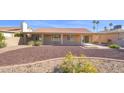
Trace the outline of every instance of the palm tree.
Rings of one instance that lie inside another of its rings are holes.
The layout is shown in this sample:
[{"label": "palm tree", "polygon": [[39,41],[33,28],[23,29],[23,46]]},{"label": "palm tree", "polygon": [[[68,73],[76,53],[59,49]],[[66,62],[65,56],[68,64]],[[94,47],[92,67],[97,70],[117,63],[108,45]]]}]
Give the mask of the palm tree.
[{"label": "palm tree", "polygon": [[96,21],[97,29],[98,32],[98,26],[100,22],[101,21]]},{"label": "palm tree", "polygon": [[93,29],[95,33],[96,27],[96,20],[94,20],[92,21],[93,25]]},{"label": "palm tree", "polygon": [[107,29],[106,25],[104,28],[105,32]]},{"label": "palm tree", "polygon": [[110,29],[111,31],[113,24],[113,23],[109,23]]}]

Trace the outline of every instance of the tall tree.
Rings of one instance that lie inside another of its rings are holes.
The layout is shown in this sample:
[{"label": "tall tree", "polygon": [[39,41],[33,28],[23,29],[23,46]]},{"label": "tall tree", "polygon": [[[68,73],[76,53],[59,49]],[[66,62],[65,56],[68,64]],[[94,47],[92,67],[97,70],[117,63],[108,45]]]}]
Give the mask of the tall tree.
[{"label": "tall tree", "polygon": [[110,31],[112,29],[113,23],[109,23]]},{"label": "tall tree", "polygon": [[107,29],[106,25],[104,28],[105,32]]},{"label": "tall tree", "polygon": [[93,29],[95,33],[96,27],[96,20],[94,20],[92,21],[93,25]]},{"label": "tall tree", "polygon": [[97,29],[97,33],[98,31],[98,26],[100,22],[101,21],[96,21]]}]

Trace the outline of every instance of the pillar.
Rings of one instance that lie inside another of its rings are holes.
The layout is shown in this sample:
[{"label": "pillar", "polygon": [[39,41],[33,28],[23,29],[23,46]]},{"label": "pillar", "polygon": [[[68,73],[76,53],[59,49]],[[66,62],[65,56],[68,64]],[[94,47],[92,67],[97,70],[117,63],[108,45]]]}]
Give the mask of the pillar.
[{"label": "pillar", "polygon": [[81,37],[81,38],[80,42],[82,46],[84,42],[83,43],[83,38],[84,40],[82,33],[80,37]]},{"label": "pillar", "polygon": [[99,44],[101,44],[101,35],[99,35]]},{"label": "pillar", "polygon": [[44,42],[44,34],[42,34],[42,45]]},{"label": "pillar", "polygon": [[61,34],[61,45],[63,45],[63,34]]},{"label": "pillar", "polygon": [[26,34],[23,34],[23,44],[26,44],[27,43],[27,39]]}]

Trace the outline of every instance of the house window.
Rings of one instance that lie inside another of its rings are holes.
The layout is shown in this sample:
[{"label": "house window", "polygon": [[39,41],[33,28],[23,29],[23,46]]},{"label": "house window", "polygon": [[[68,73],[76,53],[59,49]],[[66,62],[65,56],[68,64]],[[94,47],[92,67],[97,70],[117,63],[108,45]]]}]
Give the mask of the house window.
[{"label": "house window", "polygon": [[73,40],[72,35],[67,35],[67,40],[72,41]]},{"label": "house window", "polygon": [[52,36],[52,41],[60,41],[60,35],[55,34],[55,35]]}]

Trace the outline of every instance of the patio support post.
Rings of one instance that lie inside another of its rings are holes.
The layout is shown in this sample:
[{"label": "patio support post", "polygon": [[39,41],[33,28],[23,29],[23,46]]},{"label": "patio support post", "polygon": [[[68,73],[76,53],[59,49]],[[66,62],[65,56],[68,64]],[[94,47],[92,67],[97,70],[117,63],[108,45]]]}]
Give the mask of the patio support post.
[{"label": "patio support post", "polygon": [[81,39],[80,42],[82,46],[83,44],[83,35],[81,33]]},{"label": "patio support post", "polygon": [[63,34],[61,34],[61,45],[63,45]]},{"label": "patio support post", "polygon": [[44,43],[44,34],[42,34],[42,43]]},{"label": "patio support post", "polygon": [[27,39],[26,34],[23,34],[23,43],[26,44],[27,43]]},{"label": "patio support post", "polygon": [[88,42],[92,43],[92,35],[90,35],[90,41]]},{"label": "patio support post", "polygon": [[99,44],[101,44],[101,35],[99,35]]}]

